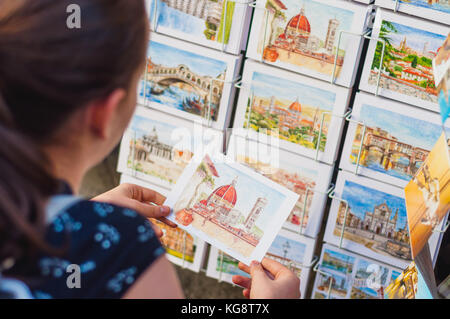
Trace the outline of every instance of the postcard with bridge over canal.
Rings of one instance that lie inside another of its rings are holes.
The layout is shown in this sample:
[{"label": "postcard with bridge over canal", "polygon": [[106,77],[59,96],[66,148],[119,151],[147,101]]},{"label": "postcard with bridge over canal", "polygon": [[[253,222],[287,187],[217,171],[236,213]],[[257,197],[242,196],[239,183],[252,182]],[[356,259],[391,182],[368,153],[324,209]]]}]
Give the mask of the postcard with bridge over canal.
[{"label": "postcard with bridge over canal", "polygon": [[164,36],[156,33],[151,33],[147,63],[142,77],[139,90],[139,103],[164,112],[193,121],[199,122],[206,126],[221,130],[228,126],[231,114],[231,106],[234,100],[235,87],[233,82],[239,70],[241,57],[227,54]]},{"label": "postcard with bridge over canal", "polygon": [[[409,181],[416,174],[442,133],[441,120],[439,114],[382,98],[363,93],[358,93],[355,99],[352,116],[354,120],[361,122],[362,124],[350,123],[341,159],[341,168],[356,172],[356,165],[359,159],[358,173],[376,179],[401,187],[405,187]],[[450,125],[447,125],[447,132],[450,132]]]},{"label": "postcard with bridge over canal", "polygon": [[168,218],[193,235],[202,239],[236,259],[248,265],[254,260],[261,261],[281,227],[298,200],[298,194],[287,189],[229,158],[197,153],[178,181],[173,190],[168,196],[165,204],[173,208],[173,213]]}]

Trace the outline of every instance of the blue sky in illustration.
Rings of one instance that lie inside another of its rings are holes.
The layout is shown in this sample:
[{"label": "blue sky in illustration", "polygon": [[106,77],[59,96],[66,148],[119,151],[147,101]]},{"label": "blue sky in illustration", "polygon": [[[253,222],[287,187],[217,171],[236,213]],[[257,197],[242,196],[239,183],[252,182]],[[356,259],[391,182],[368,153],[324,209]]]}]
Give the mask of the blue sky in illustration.
[{"label": "blue sky in illustration", "polygon": [[332,257],[340,260],[343,262],[347,263],[354,264],[355,260],[355,258],[351,256],[332,250],[326,248],[324,252],[329,254]]},{"label": "blue sky in illustration", "polygon": [[432,51],[436,52],[445,40],[446,36],[441,35],[414,28],[393,22],[391,22],[395,27],[397,29],[397,33],[391,33],[387,36],[392,40],[392,44],[398,46],[406,35],[407,46],[419,52],[422,52],[425,43],[428,42],[427,47],[427,51]]},{"label": "blue sky in illustration", "polygon": [[287,242],[289,243],[290,247],[287,252],[286,257],[291,260],[297,262],[302,263],[303,261],[306,245],[297,241],[292,240],[279,235],[278,235],[273,242],[268,251],[268,252],[281,257],[284,257],[284,250],[283,246]]},{"label": "blue sky in illustration", "polygon": [[[410,0],[404,1],[406,0],[400,0],[400,2],[405,3],[416,6],[421,7],[432,9],[439,11],[450,13],[450,5],[440,4],[438,3],[428,4],[428,1],[420,0]],[[395,0],[391,0],[393,1]]]},{"label": "blue sky in illustration", "polygon": [[170,46],[154,41],[150,41],[149,49],[149,53],[153,63],[163,65],[167,67],[176,67],[182,64],[186,65],[194,72],[202,76],[208,75],[213,77],[217,77],[226,70],[227,65],[225,62],[192,53]]},{"label": "blue sky in illustration", "polygon": [[255,180],[251,177],[237,170],[222,162],[214,162],[220,178],[215,178],[215,189],[224,185],[229,185],[236,176],[238,176],[236,187],[237,199],[235,209],[239,210],[245,217],[248,215],[256,202],[257,198],[262,197],[266,198],[268,202],[263,212],[257,220],[256,225],[262,229],[267,229],[274,221],[275,214],[279,209],[280,206],[285,199],[285,196],[272,188]]},{"label": "blue sky in illustration", "polygon": [[262,73],[256,72],[253,74],[252,85],[252,90],[256,96],[269,98],[273,96],[294,101],[299,97],[299,102],[314,107],[319,107],[324,110],[332,110],[336,96],[335,93],[306,85],[296,82],[276,77]]},{"label": "blue sky in illustration", "polygon": [[375,107],[370,105],[364,104],[362,107],[360,115],[361,120],[369,127],[378,127],[387,131],[401,142],[405,143],[428,150],[431,150],[438,139],[442,132],[442,127],[438,125],[394,112]]},{"label": "blue sky in illustration", "polygon": [[392,220],[398,208],[398,217],[396,229],[401,229],[406,225],[407,221],[405,202],[403,198],[398,197],[370,188],[361,185],[347,180],[345,183],[342,198],[348,201],[351,211],[353,214],[362,219],[364,218],[366,212],[373,212],[374,207],[381,204],[386,203],[391,211],[391,215],[390,217]]}]

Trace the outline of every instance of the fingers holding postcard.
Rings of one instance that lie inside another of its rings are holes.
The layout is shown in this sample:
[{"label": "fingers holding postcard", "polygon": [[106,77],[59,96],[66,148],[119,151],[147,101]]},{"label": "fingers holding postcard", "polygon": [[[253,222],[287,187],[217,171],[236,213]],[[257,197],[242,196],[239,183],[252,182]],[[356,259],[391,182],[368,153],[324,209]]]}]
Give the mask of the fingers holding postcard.
[{"label": "fingers holding postcard", "polygon": [[211,158],[208,154],[194,157],[167,198],[165,204],[173,208],[173,213],[168,218],[190,233],[204,240],[238,260],[248,265],[254,260],[261,261],[268,249],[298,200],[299,195],[281,186],[246,167],[236,163],[228,158],[219,156]]}]

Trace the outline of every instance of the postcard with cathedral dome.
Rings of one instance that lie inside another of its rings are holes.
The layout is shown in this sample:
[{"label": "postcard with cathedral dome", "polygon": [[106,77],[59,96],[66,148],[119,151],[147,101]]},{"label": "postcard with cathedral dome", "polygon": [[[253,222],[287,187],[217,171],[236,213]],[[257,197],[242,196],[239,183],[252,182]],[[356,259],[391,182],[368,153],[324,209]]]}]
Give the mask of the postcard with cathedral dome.
[{"label": "postcard with cathedral dome", "polygon": [[[312,260],[316,242],[312,239],[298,235],[286,230],[281,230],[277,235],[270,247],[265,257],[281,263],[293,271],[300,279],[300,286],[301,298],[305,298],[310,270],[308,267]],[[239,275],[249,277],[249,275],[238,268],[238,261],[214,247],[212,247],[209,254],[207,270],[207,276],[231,283],[233,275]]]},{"label": "postcard with cathedral dome", "polygon": [[165,205],[172,207],[173,213],[168,218],[193,235],[202,239],[236,259],[248,265],[254,260],[261,261],[298,200],[297,194],[229,158],[222,156],[211,156],[206,153],[202,154],[197,153],[183,173],[172,191],[168,196]]},{"label": "postcard with cathedral dome", "polygon": [[291,190],[299,195],[299,199],[285,223],[283,227],[296,233],[315,238],[318,234],[322,220],[324,207],[328,198],[327,192],[333,171],[333,166],[327,165],[278,148],[276,145],[268,145],[261,142],[253,141],[242,136],[236,135],[232,135],[228,144],[227,156],[235,158],[237,162],[247,166],[270,179]]},{"label": "postcard with cathedral dome", "polygon": [[312,298],[315,299],[383,299],[386,289],[395,278],[400,275],[401,270],[380,262],[348,252],[328,244],[325,244],[322,249],[321,257],[319,263],[319,271],[315,280]]},{"label": "postcard with cathedral dome", "polygon": [[317,159],[328,164],[333,164],[337,155],[337,147],[339,143],[344,120],[343,116],[348,105],[351,91],[345,88],[327,83],[254,61],[246,60],[242,83],[234,123],[234,128],[238,134],[244,134],[251,139],[258,140],[267,135],[278,136],[280,147],[289,151],[312,158]]},{"label": "postcard with cathedral dome", "polygon": [[233,54],[238,54],[245,49],[252,10],[248,3],[229,0],[147,0],[146,2],[152,31],[172,36],[187,41],[227,52]]},{"label": "postcard with cathedral dome", "polygon": [[342,248],[385,262],[399,268],[404,269],[412,259],[406,208],[403,189],[392,186],[348,172],[342,171],[338,174],[335,191],[335,196],[342,200],[334,199],[331,206],[325,233],[324,241],[338,246],[342,235]]},{"label": "postcard with cathedral dome", "polygon": [[352,87],[355,79],[356,67],[360,58],[363,38],[357,34],[363,34],[367,25],[371,10],[370,6],[347,1],[332,0],[258,0],[253,19],[249,41],[247,57],[330,82],[334,76],[335,83],[347,87]]},{"label": "postcard with cathedral dome", "polygon": [[375,5],[389,9],[393,10],[395,9],[399,12],[401,12],[438,22],[448,25],[450,20],[450,0],[376,0]]},{"label": "postcard with cathedral dome", "polygon": [[432,61],[443,44],[450,30],[450,26],[443,25],[417,19],[417,18],[387,11],[379,8],[376,15],[372,36],[383,40],[385,45],[383,50],[383,41],[370,41],[359,88],[365,92],[375,93],[377,89],[377,83],[379,83],[379,95],[430,110],[439,112],[438,95],[434,79]]},{"label": "postcard with cathedral dome", "polygon": [[[202,266],[206,254],[207,244],[203,241],[178,228],[172,228],[157,220],[152,219],[151,222],[157,226],[163,231],[164,235],[160,240],[166,251],[166,256],[168,260],[177,265],[195,272],[199,272]],[[165,196],[170,192],[166,189],[163,189],[136,178],[123,174],[122,173],[120,180],[120,184],[125,183],[129,183],[134,184],[154,190]]]},{"label": "postcard with cathedral dome", "polygon": [[[365,124],[350,123],[342,155],[340,168],[355,172],[359,174],[383,181],[403,188],[414,176],[425,160],[442,133],[441,119],[439,114],[394,101],[363,93],[357,93],[353,106],[352,119]],[[450,123],[446,129],[450,134]],[[359,167],[357,165],[359,157]]]},{"label": "postcard with cathedral dome", "polygon": [[138,96],[139,103],[164,112],[193,121],[201,121],[204,125],[221,130],[228,126],[231,115],[231,110],[234,99],[235,89],[234,82],[240,70],[241,57],[228,54],[151,32],[148,54],[147,65],[141,79]]},{"label": "postcard with cathedral dome", "polygon": [[158,111],[139,106],[135,113],[128,129],[123,136],[121,144],[117,171],[143,180],[167,189],[171,189],[193,157],[195,152],[208,148],[210,152],[223,153],[223,132],[201,126],[186,120],[180,119]]}]

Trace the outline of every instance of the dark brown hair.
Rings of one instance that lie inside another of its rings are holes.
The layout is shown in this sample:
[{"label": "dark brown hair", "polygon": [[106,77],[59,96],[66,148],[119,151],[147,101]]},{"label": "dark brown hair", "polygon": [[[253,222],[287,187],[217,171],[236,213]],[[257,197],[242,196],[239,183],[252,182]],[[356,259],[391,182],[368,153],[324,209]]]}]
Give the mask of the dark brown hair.
[{"label": "dark brown hair", "polygon": [[[50,249],[43,239],[45,223],[45,202],[57,189],[59,183],[51,176],[48,161],[39,149],[40,143],[48,140],[74,111],[92,101],[106,97],[117,88],[129,89],[133,77],[145,61],[148,33],[148,22],[143,0],[0,0],[0,264],[7,258],[21,259],[37,250]],[[81,28],[69,29],[66,23],[68,17],[67,8],[73,2],[81,7]]]}]

